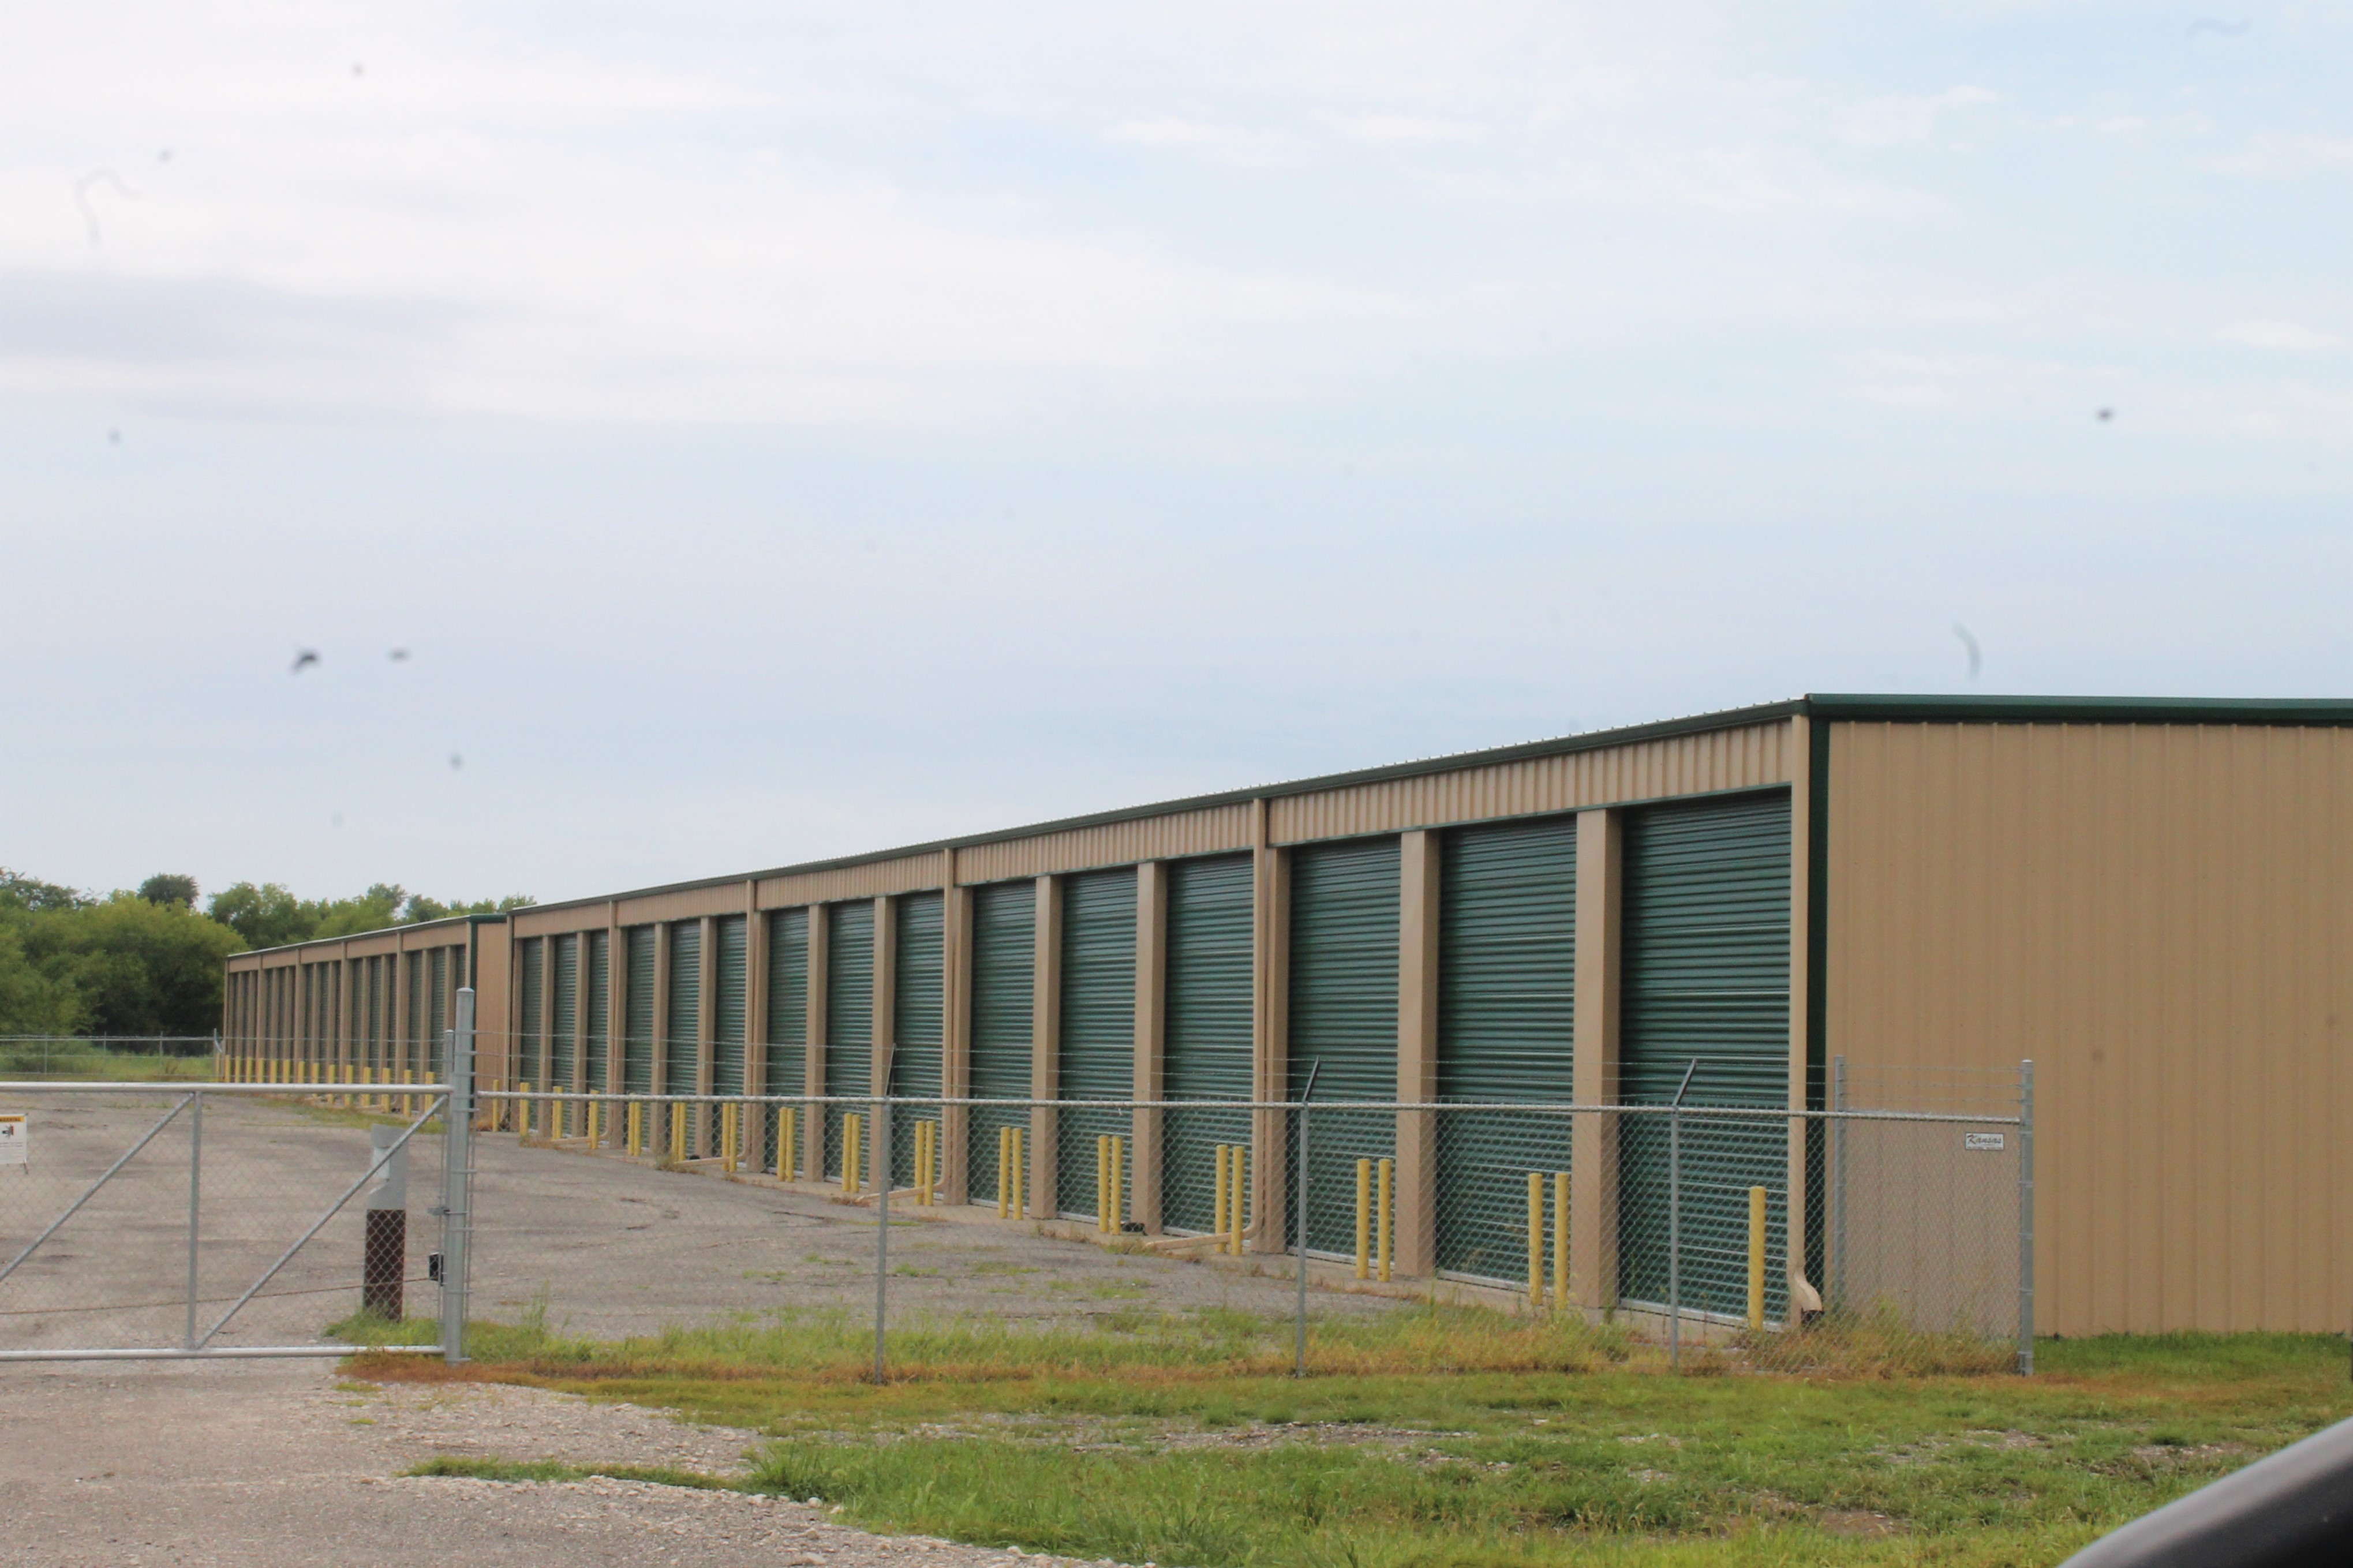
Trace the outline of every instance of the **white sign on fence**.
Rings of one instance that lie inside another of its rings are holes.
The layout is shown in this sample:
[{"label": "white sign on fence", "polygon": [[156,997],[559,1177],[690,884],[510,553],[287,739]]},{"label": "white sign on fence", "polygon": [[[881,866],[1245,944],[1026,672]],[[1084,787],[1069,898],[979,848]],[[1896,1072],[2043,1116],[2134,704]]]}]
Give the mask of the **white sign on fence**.
[{"label": "white sign on fence", "polygon": [[28,1164],[28,1116],[20,1112],[0,1112],[0,1165]]},{"label": "white sign on fence", "polygon": [[1974,1152],[2002,1152],[2005,1148],[2005,1134],[2001,1132],[1989,1132],[1975,1131],[1964,1133],[1964,1150]]}]

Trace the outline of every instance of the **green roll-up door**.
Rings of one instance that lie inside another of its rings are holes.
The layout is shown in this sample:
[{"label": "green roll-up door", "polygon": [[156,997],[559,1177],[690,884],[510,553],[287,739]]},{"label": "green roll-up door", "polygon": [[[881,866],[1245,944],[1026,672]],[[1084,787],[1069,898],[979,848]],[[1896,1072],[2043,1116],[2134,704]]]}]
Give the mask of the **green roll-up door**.
[{"label": "green roll-up door", "polygon": [[[404,1058],[398,1065],[400,1069],[414,1074],[420,1080],[428,1076],[425,1044],[428,1021],[428,987],[429,954],[420,951],[405,955],[407,975],[407,1021],[403,1041]],[[289,972],[280,971],[281,978]]]},{"label": "green roll-up door", "polygon": [[[1166,867],[1163,1085],[1166,1100],[1250,1100],[1253,1060],[1253,861],[1244,854],[1171,861]],[[1216,1146],[1250,1143],[1250,1118],[1248,1110],[1171,1110],[1163,1113],[1162,1220],[1166,1229],[1205,1233],[1214,1226]]]},{"label": "green roll-up door", "polygon": [[[1059,1098],[1064,1101],[1134,1097],[1134,1012],[1137,880],[1133,867],[1069,876],[1063,886],[1060,1016],[1058,1064]],[[1057,1112],[1057,1204],[1065,1215],[1096,1216],[1096,1139],[1103,1134],[1131,1135],[1133,1118],[1128,1110],[1062,1110]]]},{"label": "green roll-up door", "polygon": [[589,1092],[606,1092],[608,1089],[610,976],[609,932],[601,931],[587,932],[586,993],[582,1028],[586,1058],[585,1085]]},{"label": "green roll-up door", "polygon": [[438,948],[431,952],[428,1032],[427,1041],[428,1075],[434,1082],[443,1081],[445,1033],[448,1026],[450,993],[450,949]]},{"label": "green roll-up door", "polygon": [[681,921],[668,926],[670,944],[663,1037],[664,1094],[692,1094],[700,1091],[699,1037],[702,999],[702,932],[700,921]]},{"label": "green roll-up door", "polygon": [[748,926],[744,916],[724,916],[713,921],[714,963],[712,1093],[737,1096],[745,1091],[745,1058],[748,991]]},{"label": "green roll-up door", "polygon": [[516,1086],[546,1087],[543,1054],[545,968],[543,942],[537,938],[524,940],[520,945],[520,1037],[516,1043]]},{"label": "green roll-up door", "polygon": [[[1313,1070],[1318,1102],[1395,1100],[1398,1075],[1400,843],[1395,836],[1301,846],[1292,857],[1288,1056],[1290,1096],[1303,1094]],[[1355,1168],[1357,1159],[1392,1157],[1395,1146],[1394,1112],[1328,1112],[1312,1117],[1308,1244],[1311,1250],[1353,1256],[1355,1226]],[[1297,1146],[1293,1121],[1287,1190],[1295,1193]]]},{"label": "green roll-up door", "polygon": [[624,1005],[624,1092],[634,1094],[653,1093],[656,1026],[656,928],[649,925],[628,928],[624,933],[626,967]]},{"label": "green roll-up door", "polygon": [[[1467,827],[1446,834],[1440,845],[1440,940],[1437,1058],[1439,1099],[1452,1101],[1572,1101],[1573,1067],[1577,821],[1567,816]],[[1442,1271],[1519,1284],[1526,1279],[1526,1178],[1532,1173],[1543,1174],[1549,1204],[1555,1174],[1570,1170],[1570,1119],[1517,1112],[1463,1111],[1439,1116],[1435,1230],[1437,1265]]]},{"label": "green roll-up door", "polygon": [[[975,1100],[991,1097],[1021,1100],[1031,1098],[1033,1064],[1037,883],[1023,880],[980,886],[972,894],[972,982],[970,1042],[970,1094]],[[999,1131],[1008,1126],[1028,1129],[1031,1115],[1026,1106],[998,1108],[972,1106],[968,1126],[969,1197],[974,1204],[998,1201]]]},{"label": "green roll-up door", "polygon": [[[554,938],[551,1001],[551,1083],[567,1090],[576,1085],[578,1024],[579,936],[565,935]],[[577,1111],[566,1112],[569,1119],[578,1121]]]},{"label": "green roll-up door", "polygon": [[[828,924],[825,1091],[828,1096],[862,1096],[871,1092],[873,1008],[874,908],[871,900],[826,905]],[[851,1112],[871,1117],[871,1106],[828,1104],[826,1116],[826,1172],[838,1176],[842,1169],[842,1117]]]},{"label": "green roll-up door", "polygon": [[[771,912],[768,922],[765,1054],[766,1093],[798,1094],[807,1092],[806,1075],[807,1033],[809,911],[805,908]],[[764,1119],[764,1166],[773,1171],[776,1160],[777,1120],[772,1110]]]},{"label": "green roll-up door", "polygon": [[[1659,806],[1629,815],[1624,839],[1620,1097],[1630,1103],[1668,1103],[1688,1065],[1696,1064],[1686,1105],[1787,1105],[1788,1089],[1791,842],[1788,795],[1778,791]],[[1700,1116],[1683,1118],[1680,1193],[1681,1296],[1683,1308],[1736,1316],[1746,1311],[1748,1188],[1768,1189],[1767,1312],[1778,1318],[1786,1297],[1781,1253],[1788,1153],[1785,1124]],[[1631,1301],[1660,1304],[1668,1295],[1669,1163],[1666,1118],[1633,1117],[1620,1132],[1620,1294]]]},{"label": "green roll-up door", "polygon": [[[728,1095],[744,1093],[748,989],[748,927],[745,916],[720,916],[712,921],[713,953],[712,1040],[711,1093]],[[715,1109],[702,1119],[702,1132],[706,1154],[723,1155],[724,1118]]]},{"label": "green roll-up door", "polygon": [[944,992],[944,894],[937,892],[909,894],[898,900],[892,1093],[914,1099],[919,1103],[893,1108],[893,1184],[907,1185],[914,1181],[915,1122],[939,1117],[939,1105],[922,1101],[942,1093]]}]

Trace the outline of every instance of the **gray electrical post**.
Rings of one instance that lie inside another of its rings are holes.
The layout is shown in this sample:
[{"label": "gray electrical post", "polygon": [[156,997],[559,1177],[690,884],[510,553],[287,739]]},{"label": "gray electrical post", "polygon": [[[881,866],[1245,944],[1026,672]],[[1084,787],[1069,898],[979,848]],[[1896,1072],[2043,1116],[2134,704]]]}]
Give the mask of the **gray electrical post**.
[{"label": "gray electrical post", "polygon": [[445,1362],[453,1365],[466,1361],[464,1336],[469,1306],[468,1289],[470,1241],[471,1122],[473,1119],[476,993],[470,986],[458,990],[455,1026],[448,1034],[445,1051],[447,1097],[444,1101],[445,1152],[442,1260],[442,1344]]}]

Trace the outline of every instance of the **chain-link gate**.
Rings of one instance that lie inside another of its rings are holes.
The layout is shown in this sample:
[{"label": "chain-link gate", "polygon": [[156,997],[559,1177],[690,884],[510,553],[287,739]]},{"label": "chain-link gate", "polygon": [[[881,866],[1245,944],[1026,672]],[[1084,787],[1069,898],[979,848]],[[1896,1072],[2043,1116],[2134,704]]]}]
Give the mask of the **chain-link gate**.
[{"label": "chain-link gate", "polygon": [[[0,1082],[0,1361],[31,1361],[343,1356],[364,1342],[390,1350],[462,1355],[464,1248],[470,1150],[466,1117],[451,1117],[446,1086],[404,1086],[396,1093],[322,1093],[317,1084],[20,1081]],[[473,994],[464,992],[450,1059],[463,1063]]]}]

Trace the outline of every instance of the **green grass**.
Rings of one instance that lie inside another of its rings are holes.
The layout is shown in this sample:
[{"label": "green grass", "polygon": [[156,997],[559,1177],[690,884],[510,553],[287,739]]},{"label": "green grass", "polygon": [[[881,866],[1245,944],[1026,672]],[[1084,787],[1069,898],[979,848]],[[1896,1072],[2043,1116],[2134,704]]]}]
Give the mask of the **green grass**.
[{"label": "green grass", "polygon": [[513,1483],[581,1480],[593,1477],[640,1481],[700,1489],[720,1490],[735,1489],[734,1483],[702,1473],[668,1467],[644,1467],[622,1465],[581,1467],[554,1461],[522,1462],[441,1455],[400,1473],[408,1477],[458,1477]]},{"label": "green grass", "polygon": [[[812,1313],[602,1343],[550,1333],[543,1312],[519,1327],[477,1331],[475,1376],[560,1388],[764,1432],[770,1439],[743,1487],[833,1503],[861,1526],[1080,1556],[1214,1568],[1522,1568],[1537,1564],[2024,1564],[2055,1563],[2109,1527],[2352,1412],[2344,1341],[2314,1335],[2177,1336],[2044,1343],[2039,1377],[1913,1371],[1848,1356],[1834,1373],[1674,1376],[1617,1330],[1431,1308],[1318,1325],[1314,1376],[1287,1377],[1287,1322],[1228,1312],[1116,1315],[1090,1329],[1023,1330],[961,1322],[893,1331],[894,1380],[879,1387],[862,1380],[871,1342],[857,1321]],[[359,1358],[360,1376],[438,1378],[452,1369]]]}]

